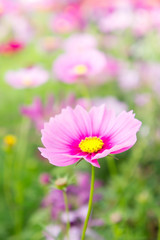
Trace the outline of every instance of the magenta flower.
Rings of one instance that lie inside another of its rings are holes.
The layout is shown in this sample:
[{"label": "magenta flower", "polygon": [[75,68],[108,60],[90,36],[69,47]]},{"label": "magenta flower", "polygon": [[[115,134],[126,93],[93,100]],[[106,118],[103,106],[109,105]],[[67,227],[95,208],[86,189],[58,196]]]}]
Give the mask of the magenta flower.
[{"label": "magenta flower", "polygon": [[46,185],[50,183],[51,177],[48,173],[42,173],[39,178],[39,180],[42,185]]},{"label": "magenta flower", "polygon": [[136,140],[136,134],[141,126],[141,122],[133,117],[135,116],[132,111],[128,112],[122,111],[116,118],[114,110],[108,110],[104,104],[99,107],[92,107],[90,111],[88,112],[82,107],[78,105],[74,110],[72,108],[68,107],[62,110],[61,114],[55,116],[55,118],[51,118],[49,122],[44,124],[44,128],[42,131],[42,142],[45,148],[39,148],[43,157],[47,158],[51,164],[58,166],[65,166],[73,164],[78,161],[82,158],[92,164],[93,166],[100,167],[100,166],[97,160],[106,156],[109,154],[115,154],[123,152],[129,149],[135,144]]},{"label": "magenta flower", "polygon": [[62,81],[68,83],[73,83],[77,81],[78,79],[83,78],[90,78],[92,79],[99,75],[103,73],[106,66],[106,58],[104,54],[97,50],[89,50],[89,51],[73,53],[67,53],[62,55],[58,57],[54,64],[53,69],[54,72],[57,78]]},{"label": "magenta flower", "polygon": [[14,41],[10,41],[6,43],[0,44],[0,55],[12,54],[16,53],[20,51],[25,47],[23,43],[19,41],[13,40]]},{"label": "magenta flower", "polygon": [[60,113],[60,111],[61,109],[66,107],[67,106],[75,107],[78,104],[86,108],[89,108],[90,104],[88,100],[84,98],[77,99],[75,96],[75,95],[72,94],[58,104],[54,101],[54,97],[51,95],[48,96],[45,104],[44,105],[40,97],[35,97],[31,105],[23,105],[21,108],[21,114],[29,118],[35,126],[38,131],[42,129],[44,125],[44,122],[49,120],[50,117],[55,115],[56,114]]},{"label": "magenta flower", "polygon": [[19,70],[12,70],[7,72],[5,76],[6,82],[13,87],[19,89],[28,88],[37,87],[43,84],[48,80],[49,76],[48,72],[41,67],[37,66],[33,66],[35,67],[21,69]]},{"label": "magenta flower", "polygon": [[54,103],[54,99],[52,95],[48,96],[45,106],[44,104],[43,106],[42,100],[38,97],[36,97],[31,105],[27,106],[23,106],[21,107],[21,111],[22,115],[23,115],[31,119],[38,131],[42,129],[44,124],[44,121],[49,119],[52,114],[53,116],[56,112],[54,108],[53,109]]}]

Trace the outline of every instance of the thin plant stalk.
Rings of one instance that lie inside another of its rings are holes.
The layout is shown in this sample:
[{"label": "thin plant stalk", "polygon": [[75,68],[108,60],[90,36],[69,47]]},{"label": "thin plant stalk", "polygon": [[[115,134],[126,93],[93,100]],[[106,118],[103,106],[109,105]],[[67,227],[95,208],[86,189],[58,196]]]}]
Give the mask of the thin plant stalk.
[{"label": "thin plant stalk", "polygon": [[106,162],[107,162],[108,167],[110,175],[112,176],[117,174],[117,170],[115,160],[111,155],[109,159],[108,158]]},{"label": "thin plant stalk", "polygon": [[160,217],[159,219],[158,223],[159,221],[158,225],[158,229],[157,240],[160,240]]},{"label": "thin plant stalk", "polygon": [[90,193],[88,206],[88,210],[86,218],[84,224],[82,233],[81,240],[84,240],[85,238],[85,234],[87,229],[88,223],[90,216],[92,208],[93,197],[94,191],[94,186],[95,174],[95,170],[93,164],[92,167],[91,182]]},{"label": "thin plant stalk", "polygon": [[67,195],[65,190],[63,190],[63,195],[65,204],[65,208],[67,216],[67,222],[66,227],[67,235],[67,239],[70,240],[70,226],[69,213],[68,200]]}]

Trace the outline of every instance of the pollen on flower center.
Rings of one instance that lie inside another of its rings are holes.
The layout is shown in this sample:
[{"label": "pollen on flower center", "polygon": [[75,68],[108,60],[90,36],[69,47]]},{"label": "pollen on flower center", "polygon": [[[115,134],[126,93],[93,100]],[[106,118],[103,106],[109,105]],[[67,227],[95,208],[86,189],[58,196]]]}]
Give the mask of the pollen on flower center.
[{"label": "pollen on flower center", "polygon": [[78,75],[82,75],[86,74],[88,69],[87,68],[85,65],[81,64],[77,65],[73,68],[73,73]]},{"label": "pollen on flower center", "polygon": [[31,86],[32,84],[32,80],[31,79],[26,77],[25,79],[24,77],[23,84],[26,86]]},{"label": "pollen on flower center", "polygon": [[83,152],[91,153],[95,153],[99,151],[101,148],[102,150],[103,145],[104,145],[103,141],[99,138],[95,137],[86,137],[83,141],[82,139],[79,145],[79,147],[82,151]]}]

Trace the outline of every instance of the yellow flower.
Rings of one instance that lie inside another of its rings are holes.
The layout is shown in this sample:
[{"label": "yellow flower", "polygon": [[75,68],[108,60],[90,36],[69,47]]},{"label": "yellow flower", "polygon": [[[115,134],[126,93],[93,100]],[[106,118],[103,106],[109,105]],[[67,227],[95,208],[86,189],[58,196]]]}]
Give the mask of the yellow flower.
[{"label": "yellow flower", "polygon": [[11,135],[6,135],[3,140],[6,146],[8,147],[12,147],[16,144],[17,140],[17,138],[13,135],[9,134]]}]

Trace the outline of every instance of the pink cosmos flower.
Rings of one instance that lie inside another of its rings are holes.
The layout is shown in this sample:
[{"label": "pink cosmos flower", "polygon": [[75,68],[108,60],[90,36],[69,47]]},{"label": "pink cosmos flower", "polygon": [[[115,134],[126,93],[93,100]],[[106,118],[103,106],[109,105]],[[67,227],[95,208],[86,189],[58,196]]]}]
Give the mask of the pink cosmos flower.
[{"label": "pink cosmos flower", "polygon": [[105,104],[107,108],[112,109],[114,110],[116,114],[118,114],[124,110],[126,111],[128,109],[127,105],[123,102],[120,101],[116,98],[112,96],[108,96],[104,98],[94,98],[92,99],[92,103],[96,106],[101,106],[99,105]]},{"label": "pink cosmos flower", "polygon": [[19,41],[14,40],[6,43],[4,43],[0,44],[0,55],[3,54],[11,54],[16,53],[20,51],[24,48],[24,44],[23,43]]},{"label": "pink cosmos flower", "polygon": [[100,20],[99,25],[100,30],[104,32],[122,31],[131,26],[133,14],[132,13],[129,9],[119,9],[121,10],[116,10]]},{"label": "pink cosmos flower", "polygon": [[15,13],[19,10],[19,5],[17,1],[4,0],[0,0],[0,16],[4,14],[4,15],[8,14]]},{"label": "pink cosmos flower", "polygon": [[106,59],[105,55],[101,52],[97,50],[90,50],[86,52],[69,53],[63,54],[62,55],[58,57],[53,66],[53,70],[57,78],[62,81],[68,83],[73,83],[80,79],[84,78],[85,79],[87,78],[92,79],[99,75],[103,73],[106,66]]},{"label": "pink cosmos flower", "polygon": [[88,49],[92,49],[96,48],[97,44],[97,40],[96,40],[95,36],[85,33],[78,34],[70,35],[72,36],[68,38],[64,43],[64,49],[69,52],[74,52],[72,51],[78,52],[85,51],[87,50],[88,52]]},{"label": "pink cosmos flower", "polygon": [[108,109],[104,104],[99,107],[92,107],[90,111],[88,112],[82,107],[78,105],[74,110],[72,108],[68,107],[62,110],[61,114],[55,116],[55,118],[51,118],[49,122],[44,124],[44,128],[42,131],[42,142],[45,148],[39,148],[43,157],[47,158],[51,164],[58,166],[65,166],[73,164],[78,161],[82,158],[92,164],[93,166],[100,167],[97,159],[105,157],[109,154],[117,154],[126,151],[134,145],[136,141],[136,134],[141,126],[141,122],[133,117],[135,116],[132,111],[128,112],[123,111],[116,117],[114,111]]},{"label": "pink cosmos flower", "polygon": [[58,33],[63,34],[71,32],[78,29],[82,29],[84,26],[84,22],[82,18],[79,4],[69,4],[63,11],[59,13],[51,19],[51,24],[50,24],[53,31]]},{"label": "pink cosmos flower", "polygon": [[41,67],[37,66],[33,66],[35,67],[21,69],[19,70],[12,70],[7,72],[5,76],[6,82],[13,87],[19,89],[36,87],[41,85],[45,83],[48,80],[49,76],[48,72]]}]

